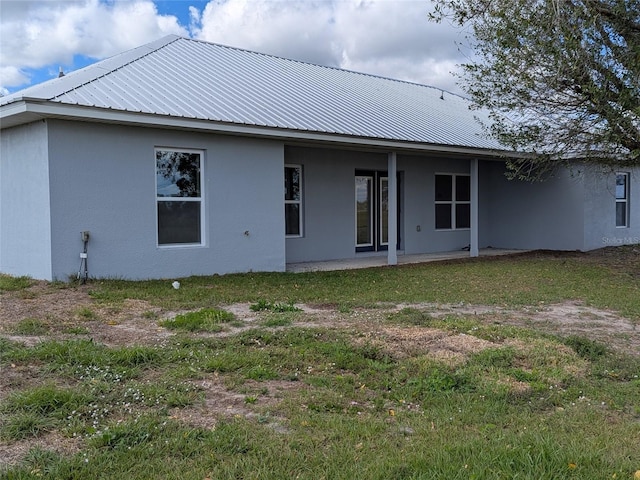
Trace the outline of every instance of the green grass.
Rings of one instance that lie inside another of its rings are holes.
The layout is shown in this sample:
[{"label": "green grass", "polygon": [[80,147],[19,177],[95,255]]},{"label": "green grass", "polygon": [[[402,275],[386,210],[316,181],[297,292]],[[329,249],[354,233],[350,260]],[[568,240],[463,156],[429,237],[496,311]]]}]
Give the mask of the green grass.
[{"label": "green grass", "polygon": [[0,293],[4,291],[12,291],[23,290],[33,285],[34,281],[30,278],[25,276],[16,277],[7,275],[0,273]]},{"label": "green grass", "polygon": [[262,299],[257,302],[250,305],[250,309],[253,311],[260,311],[283,312],[292,312],[301,311],[301,309],[295,306],[291,300],[287,303],[279,302],[270,302]]},{"label": "green grass", "polygon": [[206,308],[196,311],[178,315],[174,318],[159,322],[160,325],[166,328],[174,330],[182,330],[192,332],[200,331],[207,332],[220,332],[223,328],[222,324],[232,322],[235,318],[232,313],[219,309]]},{"label": "green grass", "polygon": [[[172,320],[176,334],[157,345],[109,347],[87,339],[48,340],[29,346],[0,337],[0,372],[30,370],[31,377],[0,398],[0,442],[34,442],[19,464],[0,468],[0,478],[95,479],[320,479],[632,479],[640,466],[640,356],[623,354],[587,337],[559,337],[527,328],[491,323],[490,316],[457,314],[437,317],[415,307],[386,313],[385,304],[430,302],[539,307],[555,301],[576,300],[604,308],[614,308],[634,319],[640,319],[640,279],[626,272],[564,256],[540,256],[356,271],[301,274],[254,274],[181,279],[180,291],[165,282],[94,281],[92,295],[98,302],[121,302],[127,298],[145,299],[155,307],[196,310]],[[452,337],[489,341],[488,346],[451,361],[432,354],[431,347],[393,350],[376,328],[367,335],[353,326],[361,306],[379,306],[379,328],[408,333],[407,337],[436,329]],[[220,336],[198,335],[234,321],[223,309],[226,303],[237,301],[258,305],[331,304],[352,323],[342,328],[337,320],[325,327],[307,327],[305,313],[265,307],[252,327]],[[62,453],[34,444],[49,434],[78,439],[79,452]],[[205,425],[197,420],[205,414],[216,420]]]},{"label": "green grass", "polygon": [[175,291],[167,281],[154,280],[139,282],[119,280],[101,280],[93,283],[91,294],[94,299],[104,302],[118,302],[128,298],[142,299],[167,309],[195,309],[210,306],[212,301],[220,305],[237,302],[248,302],[260,306],[260,299],[273,298],[277,304],[309,303],[338,305],[344,312],[355,307],[386,303],[461,303],[503,306],[534,306],[568,300],[579,300],[596,307],[616,310],[633,319],[640,320],[640,278],[631,275],[626,271],[568,256],[541,255],[537,256],[483,259],[446,263],[442,262],[386,268],[324,272],[298,273],[258,273],[205,277],[192,277],[181,279],[181,288]]},{"label": "green grass", "polygon": [[26,318],[19,321],[15,326],[12,333],[19,335],[33,336],[44,335],[48,333],[50,329],[48,323],[36,318]]},{"label": "green grass", "polygon": [[86,394],[77,392],[71,389],[61,389],[51,385],[47,385],[14,393],[0,404],[0,412],[5,418],[0,424],[0,439],[11,440],[16,440],[29,437],[37,436],[44,432],[52,430],[56,427],[62,426],[64,418],[76,409],[90,401],[92,397]]},{"label": "green grass", "polygon": [[[76,385],[72,388],[36,387],[12,394],[0,403],[5,419],[1,436],[12,440],[36,437],[55,430],[66,436],[78,435],[84,438],[80,453],[64,456],[35,449],[22,463],[5,472],[11,478],[27,478],[36,469],[45,478],[121,478],[134,468],[139,478],[287,478],[298,475],[302,478],[612,478],[631,478],[640,460],[636,445],[640,435],[639,358],[605,354],[585,357],[564,346],[563,340],[526,331],[524,347],[500,346],[478,352],[456,368],[419,354],[396,359],[372,344],[354,342],[349,332],[326,329],[292,327],[278,331],[257,328],[228,337],[212,339],[181,338],[160,347],[105,348],[86,341],[47,342],[30,348],[7,342],[9,354],[2,362],[38,362],[41,369]],[[213,430],[193,426],[170,419],[170,409],[199,405],[202,393],[196,385],[203,376],[213,374],[224,379],[229,387],[243,393],[245,407],[256,411],[254,416],[221,417]],[[299,385],[281,394],[279,403],[261,408],[261,397],[274,379]],[[510,388],[516,380],[520,388]]]}]

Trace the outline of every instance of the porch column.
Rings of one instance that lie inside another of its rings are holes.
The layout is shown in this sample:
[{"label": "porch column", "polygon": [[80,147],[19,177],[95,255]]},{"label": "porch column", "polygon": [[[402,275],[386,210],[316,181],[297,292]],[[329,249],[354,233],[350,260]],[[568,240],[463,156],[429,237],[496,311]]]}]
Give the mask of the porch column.
[{"label": "porch column", "polygon": [[388,155],[388,236],[388,265],[397,265],[397,233],[398,229],[397,208],[397,163],[396,152],[390,152]]},{"label": "porch column", "polygon": [[478,216],[479,191],[478,184],[479,162],[477,158],[471,159],[470,172],[470,222],[470,257],[479,257],[478,235],[479,225]]}]

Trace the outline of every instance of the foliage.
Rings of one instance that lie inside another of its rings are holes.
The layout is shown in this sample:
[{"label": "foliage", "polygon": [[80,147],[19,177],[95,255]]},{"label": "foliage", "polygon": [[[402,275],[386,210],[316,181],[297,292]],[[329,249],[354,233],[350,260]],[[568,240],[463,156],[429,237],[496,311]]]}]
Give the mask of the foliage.
[{"label": "foliage", "polygon": [[565,339],[566,345],[574,349],[579,356],[594,361],[607,353],[607,347],[590,339],[578,336],[570,336]]},{"label": "foliage", "polygon": [[22,290],[28,288],[33,285],[34,281],[30,277],[24,276],[16,277],[0,273],[0,292],[7,291],[11,291]]},{"label": "foliage", "polygon": [[15,334],[22,335],[34,335],[34,336],[46,334],[49,330],[49,327],[47,323],[39,319],[35,318],[26,318],[19,321],[15,326],[13,330]]},{"label": "foliage", "polygon": [[557,165],[579,158],[588,163],[603,165],[610,169],[632,167],[640,164],[640,0],[435,0],[435,13],[429,15],[438,22],[447,17],[460,25],[471,25],[470,43],[477,57],[463,66],[464,87],[476,106],[488,109],[491,115],[490,134],[508,147],[532,154],[509,162],[510,176],[525,179],[539,179],[552,172]]},{"label": "foliage", "polygon": [[252,311],[265,311],[263,310],[274,312],[294,312],[302,310],[295,306],[292,301],[287,303],[277,302],[269,302],[263,299],[249,306]]},{"label": "foliage", "polygon": [[174,329],[190,331],[209,331],[216,332],[221,330],[221,324],[229,322],[235,319],[233,314],[224,310],[218,309],[206,308],[197,311],[178,315],[174,318],[160,322],[160,325],[170,329]]}]

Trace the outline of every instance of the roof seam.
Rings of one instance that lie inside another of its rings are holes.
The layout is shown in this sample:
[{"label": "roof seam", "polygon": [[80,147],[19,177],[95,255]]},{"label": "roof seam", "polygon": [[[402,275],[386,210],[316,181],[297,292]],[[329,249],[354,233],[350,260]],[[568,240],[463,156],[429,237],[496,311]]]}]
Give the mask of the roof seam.
[{"label": "roof seam", "polygon": [[256,51],[203,40],[179,36],[176,40],[184,40],[207,45],[212,45],[228,49],[276,59],[288,62],[296,63],[316,68],[318,67],[326,69],[349,73],[371,78],[384,80],[396,83],[406,84],[435,90],[446,93],[450,95],[458,97],[466,101],[470,101],[467,97],[435,86],[422,84],[405,80],[382,76],[369,73],[346,69],[338,67],[311,63],[301,60],[288,58],[276,55]]},{"label": "roof seam", "polygon": [[[93,65],[97,70],[102,69],[106,70],[103,74],[92,77],[83,83],[77,84],[70,88],[58,93],[47,100],[52,101],[59,97],[60,97],[91,83],[103,78],[131,64],[156,52],[181,39],[182,37],[175,35],[169,35],[164,39],[168,39],[171,37],[175,37],[156,48],[149,50],[145,53],[138,56],[114,68],[108,69],[104,69],[104,67],[100,65]],[[103,63],[112,59],[115,57],[109,57],[111,58],[104,59]],[[123,52],[118,55],[123,55],[128,52]],[[145,46],[137,47],[138,48],[142,48]],[[129,51],[136,50],[133,49]]]}]

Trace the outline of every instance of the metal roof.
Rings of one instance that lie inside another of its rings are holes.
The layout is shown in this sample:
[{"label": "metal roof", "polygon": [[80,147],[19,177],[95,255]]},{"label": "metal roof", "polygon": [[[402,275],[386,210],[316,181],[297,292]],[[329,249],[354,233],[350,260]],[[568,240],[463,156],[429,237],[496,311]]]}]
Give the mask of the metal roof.
[{"label": "metal roof", "polygon": [[130,112],[176,118],[280,129],[293,132],[309,132],[361,138],[424,144],[457,146],[478,149],[501,149],[499,143],[487,138],[475,117],[489,120],[485,112],[470,110],[470,102],[462,97],[428,86],[307,63],[171,35],[151,43],[115,56],[66,75],[0,98],[0,111],[19,101],[88,107],[102,111]]}]

